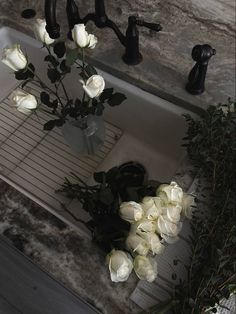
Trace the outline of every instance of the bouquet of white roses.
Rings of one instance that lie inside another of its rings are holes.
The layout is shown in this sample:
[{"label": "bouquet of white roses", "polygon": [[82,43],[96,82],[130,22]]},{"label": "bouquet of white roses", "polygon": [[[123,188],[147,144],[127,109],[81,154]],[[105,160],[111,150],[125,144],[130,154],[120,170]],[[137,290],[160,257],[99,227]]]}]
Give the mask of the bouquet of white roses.
[{"label": "bouquet of white roses", "polygon": [[[106,104],[113,106],[121,104],[126,98],[122,93],[115,93],[112,87],[105,89],[105,82],[103,77],[97,73],[96,69],[92,65],[85,63],[85,53],[87,49],[94,49],[98,41],[96,37],[92,34],[88,34],[83,24],[76,24],[72,31],[73,42],[75,49],[70,49],[63,40],[56,41],[50,38],[45,28],[46,24],[45,20],[37,19],[34,26],[36,37],[42,42],[48,53],[44,59],[47,64],[47,75],[51,84],[50,86],[46,84],[44,79],[40,78],[37,74],[34,66],[29,60],[19,44],[15,44],[4,48],[2,54],[2,62],[13,70],[17,80],[23,81],[21,87],[13,92],[11,96],[13,105],[21,112],[26,114],[40,110],[47,112],[54,116],[55,118],[45,123],[44,130],[51,130],[56,126],[61,126],[69,119],[77,120],[92,115],[101,116]],[[81,86],[83,93],[81,99],[77,98],[76,95],[70,96],[63,81],[70,72],[73,65],[76,66],[79,72],[78,86]],[[39,101],[34,95],[28,93],[24,89],[29,82],[34,82],[39,85],[43,90],[40,95]]]},{"label": "bouquet of white roses", "polygon": [[[122,165],[121,168],[114,167],[107,172],[94,173],[94,179],[98,184],[93,186],[89,186],[76,176],[77,182],[73,184],[67,179],[61,190],[67,197],[78,200],[83,204],[83,208],[88,211],[92,219],[84,224],[92,231],[93,239],[104,251],[110,252],[107,256],[107,262],[109,266],[111,281],[118,282],[126,281],[133,269],[138,277],[142,280],[146,280],[150,282],[154,281],[157,275],[157,265],[154,256],[163,252],[166,245],[174,243],[178,240],[178,235],[182,226],[182,222],[185,217],[191,218],[194,199],[192,195],[184,193],[181,187],[175,181],[170,184],[160,184],[154,181],[140,182],[137,184],[132,179],[132,185],[130,179],[122,173]],[[131,201],[120,202],[124,198]],[[132,196],[127,192],[132,190]]]},{"label": "bouquet of white roses", "polygon": [[125,248],[129,253],[119,250],[112,250],[107,258],[112,281],[118,282],[127,280],[133,268],[140,280],[146,280],[150,282],[154,281],[157,275],[157,264],[153,256],[156,254],[161,254],[165,248],[165,244],[175,243],[178,239],[178,235],[182,227],[181,217],[186,217],[191,218],[191,207],[194,199],[192,195],[185,194],[175,181],[170,184],[161,184],[156,191],[156,196],[148,196],[143,198],[142,202],[138,203],[132,201],[121,203],[119,212],[122,219],[127,220],[130,224],[130,231],[125,243]]}]

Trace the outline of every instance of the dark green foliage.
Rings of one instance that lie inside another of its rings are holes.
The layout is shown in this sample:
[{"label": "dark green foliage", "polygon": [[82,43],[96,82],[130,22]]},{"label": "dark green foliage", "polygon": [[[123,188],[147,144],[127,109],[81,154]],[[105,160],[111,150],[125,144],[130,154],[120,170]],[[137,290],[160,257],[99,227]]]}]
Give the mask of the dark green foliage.
[{"label": "dark green foliage", "polygon": [[65,55],[66,51],[65,43],[63,42],[58,42],[54,45],[53,50],[55,54],[56,54],[58,58],[62,58]]},{"label": "dark green foliage", "polygon": [[57,119],[53,120],[50,120],[44,124],[44,130],[48,131],[52,130],[55,126],[59,126],[58,127],[62,126],[64,122],[63,119]]},{"label": "dark green foliage", "polygon": [[115,93],[107,100],[109,101],[107,101],[110,106],[117,106],[121,104],[125,99],[126,101],[126,96],[124,94],[120,93]]},{"label": "dark green foliage", "polygon": [[50,55],[47,55],[44,60],[52,64],[53,67],[57,67],[59,64],[59,63],[54,56]]},{"label": "dark green foliage", "polygon": [[67,66],[66,64],[66,60],[62,60],[62,62],[60,64],[60,70],[61,70],[63,74],[70,73],[71,71],[71,67]]},{"label": "dark green foliage", "polygon": [[78,49],[76,48],[74,49],[69,51],[66,56],[66,65],[68,66],[72,66],[78,58],[79,54],[78,56]]},{"label": "dark green foliage", "polygon": [[92,76],[97,74],[96,69],[91,65],[85,63],[84,58],[84,51],[77,48],[72,50],[66,51],[65,43],[61,41],[54,44],[54,46],[43,46],[47,49],[48,53],[44,59],[47,64],[47,75],[53,86],[48,86],[47,82],[43,82],[38,75],[36,75],[34,66],[30,62],[25,69],[15,72],[15,76],[17,80],[23,80],[22,87],[23,88],[30,82],[34,81],[42,87],[43,91],[40,95],[41,104],[38,108],[56,117],[48,122],[44,125],[44,130],[51,130],[57,126],[62,126],[66,121],[68,117],[76,119],[84,118],[89,115],[93,115],[102,116],[106,104],[113,106],[121,104],[126,98],[122,93],[113,93],[113,88],[105,89],[100,96],[92,99],[84,92],[83,93],[81,99],[71,99],[64,84],[64,79],[71,71],[71,66],[76,63],[79,72],[80,78],[78,78],[78,88],[82,89],[82,85],[79,81],[81,77],[85,83]]},{"label": "dark green foliage", "polygon": [[35,68],[34,67],[32,63],[28,64],[26,68],[22,70],[16,71],[15,74],[15,78],[18,80],[26,80],[33,79],[34,77]]},{"label": "dark green foliage", "polygon": [[[189,115],[185,116],[188,126],[187,135],[184,140],[190,160],[199,174],[199,182],[197,204],[198,210],[194,212],[191,224],[192,235],[189,237],[192,254],[188,265],[184,265],[188,274],[187,279],[183,281],[179,281],[175,288],[174,295],[169,304],[174,300],[178,302],[172,307],[171,313],[176,313],[193,314],[204,313],[206,309],[211,308],[210,312],[217,313],[216,305],[224,298],[228,298],[233,291],[236,293],[236,172],[236,122],[235,103],[229,100],[228,104],[215,106],[210,106],[199,120],[195,120]],[[159,313],[158,311],[154,312],[150,311],[147,313]]]},{"label": "dark green foliage", "polygon": [[49,80],[50,78],[51,83],[55,83],[59,81],[61,77],[61,76],[60,72],[56,69],[49,68],[47,73]]},{"label": "dark green foliage", "polygon": [[[74,174],[75,182],[70,182],[67,178],[60,191],[68,197],[68,198],[75,199],[82,203],[83,207],[91,216],[91,220],[86,225],[92,233],[94,241],[103,249],[108,252],[114,247],[118,248],[123,247],[124,249],[124,241],[130,228],[130,224],[121,219],[119,215],[120,201],[125,201],[134,200],[132,194],[130,197],[128,191],[132,187],[136,192],[136,201],[141,201],[147,191],[152,185],[152,190],[155,191],[156,187],[156,182],[144,182],[144,177],[138,182],[131,182],[129,177],[118,167],[114,167],[109,170],[110,171],[94,173],[95,185],[91,186],[87,185],[84,181]],[[123,199],[123,195],[125,195],[125,199]],[[70,215],[71,213],[67,210]]]}]

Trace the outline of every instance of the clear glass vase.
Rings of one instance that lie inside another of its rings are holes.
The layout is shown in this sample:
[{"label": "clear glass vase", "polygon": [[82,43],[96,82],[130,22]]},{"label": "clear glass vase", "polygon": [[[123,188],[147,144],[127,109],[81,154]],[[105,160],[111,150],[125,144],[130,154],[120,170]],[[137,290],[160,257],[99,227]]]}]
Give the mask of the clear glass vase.
[{"label": "clear glass vase", "polygon": [[65,123],[62,127],[62,134],[65,140],[70,147],[75,153],[85,155],[93,154],[97,152],[104,142],[105,136],[105,128],[104,121],[102,117],[103,116],[89,115],[83,118],[79,118],[76,120],[72,118],[68,118]]}]

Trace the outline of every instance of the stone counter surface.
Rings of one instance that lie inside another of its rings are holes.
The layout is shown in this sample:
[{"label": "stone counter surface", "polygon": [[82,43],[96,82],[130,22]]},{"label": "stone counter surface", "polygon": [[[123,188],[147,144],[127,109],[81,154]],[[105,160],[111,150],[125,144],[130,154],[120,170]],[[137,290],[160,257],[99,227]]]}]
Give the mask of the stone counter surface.
[{"label": "stone counter surface", "polygon": [[[94,33],[98,37],[99,41],[97,48],[89,52],[95,65],[144,89],[182,106],[188,107],[196,111],[200,108],[205,108],[210,104],[215,104],[221,102],[226,102],[228,97],[235,99],[235,0],[229,0],[134,0],[121,0],[111,1],[105,0],[108,16],[117,23],[121,30],[125,32],[129,15],[138,15],[149,22],[160,22],[164,29],[159,34],[144,28],[140,28],[140,50],[143,56],[143,62],[135,66],[127,66],[121,59],[124,49],[111,29],[98,29],[90,22],[88,26],[89,31]],[[184,90],[188,74],[194,63],[191,57],[191,52],[194,45],[207,43],[212,45],[218,53],[210,60],[206,82],[206,92],[199,96],[190,95]],[[42,17],[44,1],[26,1],[0,0],[0,24],[15,27],[33,36],[32,21],[22,19],[20,15],[22,10],[30,7],[36,10],[38,17]],[[64,33],[67,31],[67,26],[65,10],[65,0],[57,2],[57,15]],[[80,1],[76,0],[82,16],[94,10],[94,0]]]}]

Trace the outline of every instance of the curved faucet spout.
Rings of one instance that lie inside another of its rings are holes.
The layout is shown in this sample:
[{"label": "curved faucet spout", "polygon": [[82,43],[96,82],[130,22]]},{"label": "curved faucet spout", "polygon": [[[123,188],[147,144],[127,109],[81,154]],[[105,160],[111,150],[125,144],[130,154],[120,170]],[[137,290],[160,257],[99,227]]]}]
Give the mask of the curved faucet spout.
[{"label": "curved faucet spout", "polygon": [[46,29],[48,33],[51,38],[55,39],[60,37],[60,27],[56,20],[56,4],[57,0],[45,0],[45,13],[46,25]]}]

